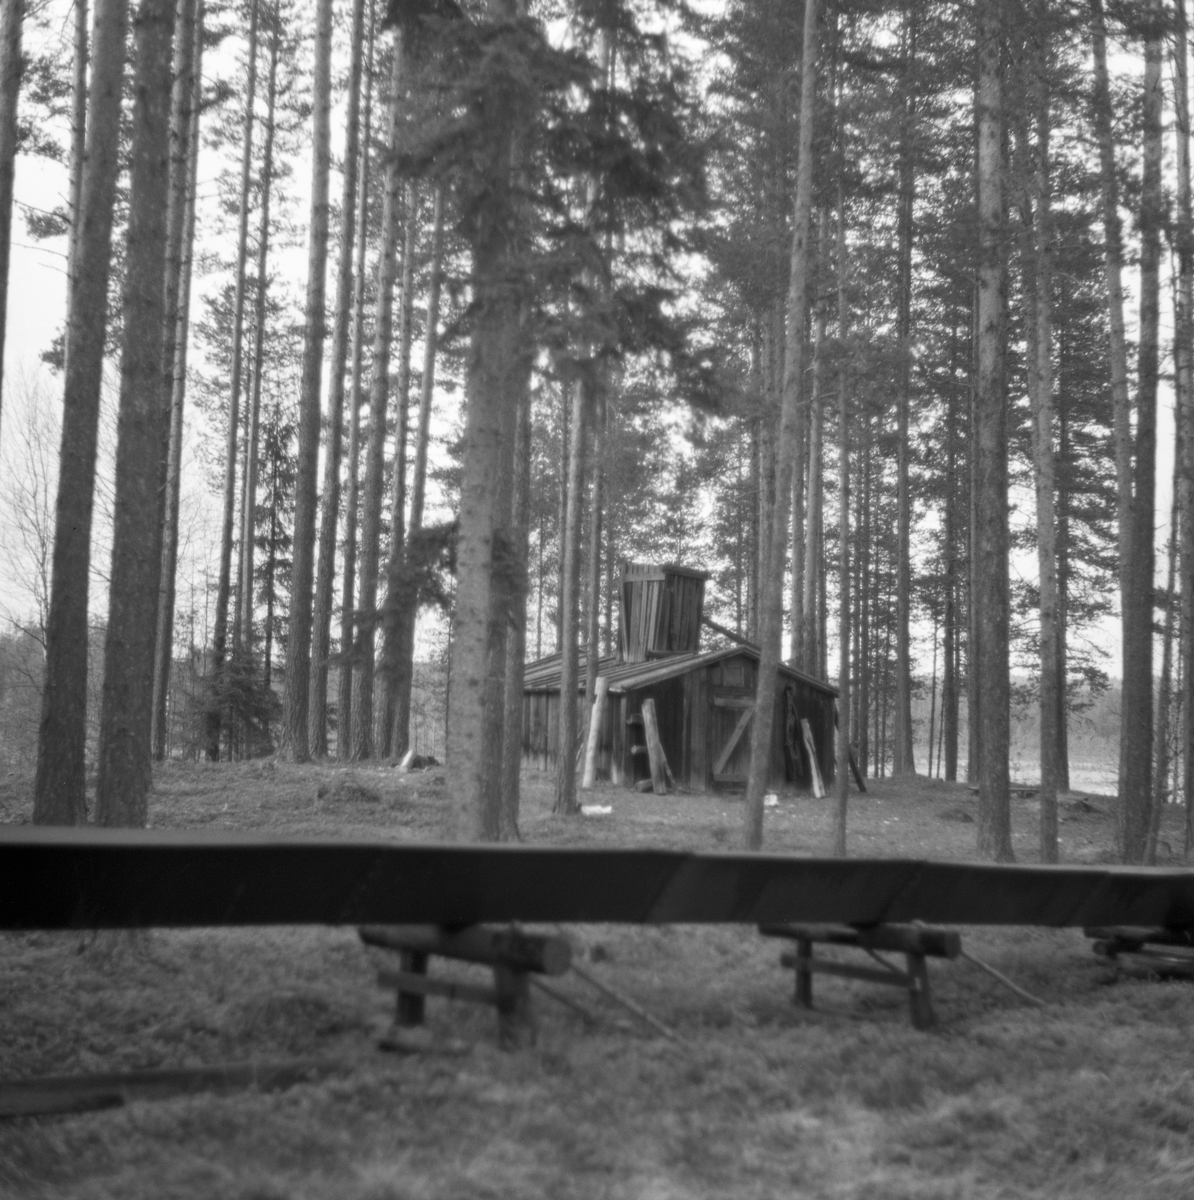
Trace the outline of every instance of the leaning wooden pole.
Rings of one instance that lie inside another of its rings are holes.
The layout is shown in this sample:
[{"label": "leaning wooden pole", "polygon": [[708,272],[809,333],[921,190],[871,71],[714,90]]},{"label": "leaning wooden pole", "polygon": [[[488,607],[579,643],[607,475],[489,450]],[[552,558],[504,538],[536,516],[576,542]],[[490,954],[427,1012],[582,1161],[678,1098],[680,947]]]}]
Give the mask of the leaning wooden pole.
[{"label": "leaning wooden pole", "polygon": [[760,657],[745,809],[744,845],[749,849],[760,849],[763,835],[763,798],[767,783],[779,663],[781,656],[783,582],[788,529],[788,499],[791,495],[793,464],[797,453],[799,408],[804,401],[804,329],[810,261],[809,243],[814,169],[813,140],[816,87],[818,25],[816,0],[806,0],[804,13],[799,144],[789,280],[787,340],[778,441],[776,500],[772,507],[766,582],[760,606]]}]

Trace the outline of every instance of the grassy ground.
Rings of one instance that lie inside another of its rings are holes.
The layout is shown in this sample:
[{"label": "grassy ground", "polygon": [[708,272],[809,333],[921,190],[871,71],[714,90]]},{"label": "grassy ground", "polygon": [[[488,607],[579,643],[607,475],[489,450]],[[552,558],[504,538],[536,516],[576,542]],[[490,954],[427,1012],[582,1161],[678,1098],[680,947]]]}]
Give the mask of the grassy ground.
[{"label": "grassy ground", "polygon": [[[745,929],[584,927],[570,929],[578,961],[675,1029],[684,1045],[668,1041],[573,976],[557,982],[597,1018],[593,1024],[540,995],[538,1045],[512,1054],[496,1049],[494,1015],[469,1005],[430,1001],[427,1012],[440,1052],[398,1057],[375,1049],[394,1003],[374,983],[375,956],[348,930],[205,930],[92,935],[0,935],[0,1079],[48,1073],[307,1057],[342,1062],[340,1076],[275,1094],[182,1097],[85,1115],[0,1122],[0,1194],[23,1197],[398,1200],[421,1197],[615,1198],[752,1197],[933,1198],[1194,1197],[1194,1068],[1190,985],[1115,980],[1077,931],[964,930],[964,945],[1048,1002],[1033,1009],[966,962],[931,965],[939,1032],[912,1031],[898,990],[818,978],[818,1011],[795,1009],[776,945]],[[442,774],[264,764],[170,766],[160,775],[150,814],[154,826],[250,828],[425,839],[442,836],[446,795]],[[604,788],[594,799],[613,805],[613,816],[576,821],[552,817],[545,780],[527,777],[522,831],[531,843],[735,847],[742,807],[734,797],[655,797]],[[851,803],[851,854],[969,858],[974,849],[973,799],[963,787],[883,781]],[[824,854],[829,844],[829,803],[787,797],[767,813],[767,848]],[[1062,859],[1094,862],[1109,857],[1113,824],[1104,798],[1064,805]],[[1017,857],[1033,860],[1037,817],[1031,802],[1013,802]],[[27,784],[0,780],[0,822],[27,819]],[[1180,850],[1177,816],[1162,838]]]}]

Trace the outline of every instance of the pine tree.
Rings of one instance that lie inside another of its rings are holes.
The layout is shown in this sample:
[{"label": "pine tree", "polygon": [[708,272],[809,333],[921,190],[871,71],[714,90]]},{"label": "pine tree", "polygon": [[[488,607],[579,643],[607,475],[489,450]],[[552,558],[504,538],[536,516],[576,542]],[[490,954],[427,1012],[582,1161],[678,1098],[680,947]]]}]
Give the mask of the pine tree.
[{"label": "pine tree", "polygon": [[96,822],[103,825],[145,826],[151,773],[152,677],[161,568],[161,453],[169,429],[162,387],[170,152],[172,47],[176,10],[175,0],[141,0],[135,21],[136,41],[135,99],[132,126],[132,157],[123,302],[124,314],[113,539],[98,758]]},{"label": "pine tree", "polygon": [[97,0],[93,41],[94,63],[88,100],[87,151],[83,170],[77,241],[65,343],[64,404],[50,604],[46,635],[46,656],[33,819],[42,824],[78,824],[85,818],[85,763],[89,571],[99,400],[107,323],[112,219],[118,161],[120,109],[128,13],[126,0]]}]

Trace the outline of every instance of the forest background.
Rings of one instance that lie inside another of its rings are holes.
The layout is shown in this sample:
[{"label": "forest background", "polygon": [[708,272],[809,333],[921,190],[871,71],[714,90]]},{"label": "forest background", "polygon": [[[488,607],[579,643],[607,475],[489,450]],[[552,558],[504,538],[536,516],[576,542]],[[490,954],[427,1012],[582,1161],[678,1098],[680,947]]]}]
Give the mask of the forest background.
[{"label": "forest background", "polygon": [[[984,19],[997,20],[1000,296],[999,365],[1010,503],[1008,623],[1011,697],[1019,712],[1066,712],[1051,735],[1055,789],[1070,786],[1067,730],[1117,756],[1106,726],[1120,689],[1119,588],[1135,575],[1121,531],[1141,518],[1152,532],[1145,575],[1158,585],[1123,618],[1149,641],[1147,771],[1140,857],[1154,806],[1188,795],[1189,592],[1171,508],[1181,497],[1182,346],[1189,347],[1184,14],[1181,4],[923,4],[841,3],[814,14],[812,43],[799,7],[767,2],[718,6],[579,4],[531,13],[559,59],[535,128],[546,129],[531,240],[538,239],[526,451],[527,596],[521,635],[530,658],[582,640],[607,654],[616,638],[615,582],[620,559],[671,560],[710,569],[709,614],[740,638],[761,639],[779,465],[792,467],[782,656],[828,679],[847,631],[851,738],[863,770],[979,776],[977,624],[981,605],[982,432],[983,139]],[[300,4],[256,0],[203,10],[190,315],[180,317],[185,368],[172,640],[154,744],[159,755],[259,754],[284,738],[279,702],[290,639],[301,406],[311,390],[309,332],[313,117],[330,97],[331,247],[324,267],[328,373],[315,397],[349,391],[338,416],[322,420],[320,527],[336,530],[320,578],[336,586],[323,608],[333,682],[315,693],[304,753],[401,754],[413,728],[431,750],[443,716],[453,583],[443,530],[460,506],[465,398],[478,330],[476,184],[442,125],[463,84],[451,69],[454,6],[430,7],[429,50],[398,53],[379,11],[328,7],[331,31],[320,77],[316,14]],[[25,39],[0,441],[4,464],[4,756],[18,765],[35,759],[50,595],[67,260],[70,256],[79,5],[9,3],[24,14]],[[117,302],[100,423],[99,511],[91,555],[89,747],[99,738],[115,449]],[[797,453],[775,455],[794,330],[806,363]],[[792,303],[799,220],[802,117],[811,111],[805,288]],[[420,612],[417,639],[391,619],[376,650],[369,616],[383,597]],[[129,215],[130,84],[113,246]],[[1054,600],[1042,599],[1042,494],[1050,498]],[[1128,273],[1124,339],[1115,342],[1114,257]],[[337,669],[354,638],[355,691],[336,690]],[[1104,27],[1112,40],[1107,82],[1097,68]],[[1043,656],[1042,605],[1050,610],[1052,655]],[[119,297],[124,264],[118,251],[108,289]],[[355,172],[364,204],[339,187]],[[418,588],[393,588],[399,568]]]}]

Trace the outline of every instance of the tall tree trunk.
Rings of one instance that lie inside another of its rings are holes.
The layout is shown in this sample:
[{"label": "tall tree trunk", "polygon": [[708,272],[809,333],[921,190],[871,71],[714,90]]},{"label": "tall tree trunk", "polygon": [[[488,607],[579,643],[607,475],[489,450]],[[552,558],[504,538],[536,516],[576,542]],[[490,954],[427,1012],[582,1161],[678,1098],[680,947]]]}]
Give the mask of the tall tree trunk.
[{"label": "tall tree trunk", "polygon": [[[265,577],[266,581],[266,607],[262,678],[263,687],[268,690],[272,687],[274,615],[277,601],[276,588],[280,534],[278,504],[273,502],[270,506],[270,519]],[[279,457],[276,451],[270,455],[270,496],[278,496],[279,481]],[[275,401],[273,418],[275,426],[280,422],[280,405]]]},{"label": "tall tree trunk", "polygon": [[[1060,783],[1060,721],[1063,716],[1060,641],[1060,610],[1057,569],[1053,429],[1052,307],[1053,249],[1049,148],[1050,127],[1049,92],[1045,76],[1049,66],[1048,46],[1042,45],[1035,71],[1037,141],[1034,180],[1036,219],[1036,338],[1038,391],[1035,412],[1036,503],[1040,589],[1040,670],[1041,812],[1040,839],[1042,863],[1058,861],[1057,795]],[[1048,15],[1042,4],[1037,7],[1042,29]]]},{"label": "tall tree trunk", "polygon": [[1188,68],[1189,38],[1185,0],[1175,0],[1175,120],[1177,132],[1177,224],[1178,280],[1175,349],[1178,448],[1180,453],[1177,491],[1179,507],[1181,616],[1179,630],[1179,678],[1185,682],[1179,757],[1183,765],[1182,789],[1189,819],[1194,813],[1194,699],[1190,694],[1194,671],[1194,219],[1191,212],[1190,117]]},{"label": "tall tree trunk", "polygon": [[23,65],[21,46],[25,0],[0,0],[0,403],[2,393],[9,267],[12,226],[13,191],[18,133],[18,104]]},{"label": "tall tree trunk", "polygon": [[85,819],[85,762],[90,544],[99,406],[107,316],[112,217],[119,158],[120,108],[128,15],[127,0],[97,0],[93,44],[95,65],[88,100],[87,151],[83,175],[77,255],[65,344],[64,399],[52,570],[34,802],[34,821],[40,824],[77,824]]},{"label": "tall tree trunk", "polygon": [[373,757],[373,728],[374,654],[378,573],[380,557],[380,525],[384,470],[384,446],[389,389],[389,364],[400,208],[401,179],[397,161],[401,128],[400,119],[404,83],[404,40],[400,31],[394,43],[389,99],[388,140],[378,271],[370,388],[369,435],[367,447],[361,533],[360,574],[358,600],[361,622],[353,650],[351,757],[356,761]]},{"label": "tall tree trunk", "polygon": [[[972,364],[969,400],[968,511],[967,566],[967,634],[966,653],[968,746],[966,780],[967,784],[977,784],[979,776],[982,695],[980,665],[980,643],[977,563],[979,558],[978,541],[979,493],[978,469],[979,443],[978,399],[979,393],[979,285],[976,279],[972,295],[971,316]],[[976,136],[976,163],[979,149]],[[976,207],[978,174],[976,169]]]},{"label": "tall tree trunk", "polygon": [[584,716],[580,724],[581,745],[586,748],[599,671],[600,643],[602,533],[605,500],[604,471],[608,403],[605,386],[598,390],[596,410],[593,414],[593,431],[589,517],[587,594],[589,598],[586,638],[586,660]]},{"label": "tall tree trunk", "polygon": [[312,178],[304,345],[298,416],[297,467],[292,553],[291,593],[280,750],[284,759],[300,762],[309,759],[308,714],[318,462],[323,354],[326,334],[326,272],[328,252],[329,216],[332,0],[316,0],[312,130]]},{"label": "tall tree trunk", "polygon": [[235,627],[238,632],[234,640],[248,664],[253,661],[253,623],[255,611],[254,572],[256,529],[256,505],[259,459],[261,401],[265,363],[264,342],[268,285],[268,264],[276,123],[277,77],[281,36],[279,15],[276,6],[271,18],[271,35],[265,137],[263,146],[254,308],[254,346],[241,500],[241,523],[238,594],[239,612]]},{"label": "tall tree trunk", "polygon": [[415,251],[418,231],[419,205],[417,189],[411,184],[407,189],[405,230],[399,310],[397,404],[399,417],[394,456],[390,545],[386,571],[387,595],[383,607],[383,708],[376,736],[379,753],[384,756],[405,754],[409,740],[409,708],[400,712],[399,697],[410,694],[401,687],[401,676],[413,674],[413,628],[410,646],[403,645],[401,641],[405,628],[398,619],[402,605],[397,602],[397,592],[402,589],[406,554],[407,462],[409,437],[410,381]]},{"label": "tall tree trunk", "polygon": [[744,840],[747,849],[761,848],[763,832],[763,797],[768,781],[778,667],[781,651],[784,563],[788,529],[787,497],[791,494],[791,477],[799,439],[798,413],[804,390],[804,323],[810,267],[809,240],[814,168],[813,147],[818,29],[816,0],[806,0],[804,13],[798,162],[794,207],[788,302],[788,319],[782,408],[780,418],[776,495],[784,500],[773,505],[766,585],[761,600],[760,654],[755,711],[751,734],[751,757],[746,794]]},{"label": "tall tree trunk", "polygon": [[[422,528],[427,482],[427,445],[431,435],[431,403],[436,383],[436,362],[439,316],[439,296],[442,285],[444,241],[444,192],[437,188],[432,221],[430,278],[428,282],[427,307],[418,419],[415,423],[414,460],[410,485],[410,513],[407,538],[401,543],[402,558],[391,556],[385,602],[385,662],[387,707],[392,715],[389,723],[396,757],[406,754],[410,744],[410,696],[414,683],[414,633],[419,614],[419,594],[410,584],[413,571],[418,571],[420,565],[410,562],[416,532]],[[400,390],[407,391],[402,384],[402,371],[400,367]]]},{"label": "tall tree trunk", "polygon": [[220,753],[222,709],[226,701],[225,661],[231,587],[231,567],[235,504],[237,445],[240,421],[240,398],[243,369],[243,348],[254,113],[257,72],[257,48],[260,0],[251,0],[246,92],[240,186],[228,419],[225,452],[220,557],[211,661],[209,673],[216,690],[208,711],[206,725],[206,754],[209,761],[217,761]]},{"label": "tall tree trunk", "polygon": [[151,773],[151,729],[153,661],[161,567],[161,451],[167,428],[167,411],[162,394],[166,250],[170,163],[172,45],[175,21],[175,0],[141,0],[134,23],[136,62],[132,123],[130,185],[123,296],[123,325],[112,553],[99,741],[96,816],[98,825],[145,826]]},{"label": "tall tree trunk", "polygon": [[1162,154],[1162,14],[1159,0],[1150,0],[1146,10],[1151,27],[1146,39],[1143,108],[1142,183],[1140,215],[1140,309],[1137,378],[1134,485],[1130,505],[1131,529],[1125,591],[1119,785],[1119,845],[1125,862],[1140,862],[1144,858],[1152,787],[1153,681],[1153,612],[1156,428],[1158,378],[1160,234],[1165,215],[1161,176]]},{"label": "tall tree trunk", "polygon": [[[486,204],[479,210],[472,237],[474,315],[457,545],[457,583],[451,656],[447,755],[450,790],[458,807],[459,830],[474,839],[493,840],[501,836],[500,735],[497,739],[499,769],[492,775],[493,731],[501,729],[501,715],[486,711],[493,696],[489,684],[493,617],[495,546],[507,533],[498,523],[510,517],[494,511],[504,465],[512,469],[514,418],[525,369],[521,323],[525,283],[520,272],[524,221],[514,179],[528,111],[505,92],[486,96],[496,119],[479,168],[486,185]],[[519,14],[512,0],[490,0],[489,11],[499,41]]]},{"label": "tall tree trunk", "polygon": [[571,413],[567,479],[566,516],[561,537],[563,549],[561,600],[561,693],[559,713],[557,776],[553,812],[570,815],[580,811],[576,794],[576,761],[578,742],[578,706],[579,672],[578,640],[582,513],[589,417],[593,407],[593,381],[587,373],[573,389],[573,404]]},{"label": "tall tree trunk", "polygon": [[[839,669],[838,673],[839,707],[835,773],[837,800],[835,815],[834,853],[843,858],[847,853],[847,816],[849,789],[849,731],[851,726],[850,645],[850,481],[849,451],[850,415],[847,359],[843,356],[838,376],[839,544],[839,606],[838,619]],[[837,261],[838,284],[837,311],[839,340],[844,350],[849,332],[849,317],[846,298],[847,256],[844,186],[839,174],[838,196]],[[845,137],[839,123],[838,139]]]},{"label": "tall tree trunk", "polygon": [[567,562],[566,545],[568,487],[571,446],[571,418],[574,402],[574,385],[570,378],[562,378],[560,382],[560,451],[557,463],[558,471],[556,542],[557,562],[555,628],[555,649],[560,652],[563,644],[565,575]]},{"label": "tall tree trunk", "polygon": [[352,310],[352,349],[349,398],[349,436],[347,452],[347,483],[345,501],[345,536],[341,603],[340,658],[337,698],[337,758],[343,762],[351,757],[352,712],[354,653],[354,602],[356,582],[360,465],[360,428],[364,335],[365,282],[368,221],[375,23],[375,4],[371,1],[366,59],[363,134],[361,139],[356,224],[356,256]]},{"label": "tall tree trunk", "polygon": [[897,400],[897,483],[896,680],[892,775],[914,774],[910,640],[911,614],[911,509],[909,432],[912,354],[912,290],[913,226],[915,195],[915,137],[916,108],[915,89],[917,26],[917,6],[913,2],[903,12],[903,30],[901,139],[899,161],[897,321],[897,339],[899,343],[899,374]]},{"label": "tall tree trunk", "polygon": [[871,635],[872,589],[872,547],[874,543],[871,510],[871,416],[864,411],[861,417],[861,445],[860,450],[862,481],[860,511],[858,515],[860,558],[859,578],[860,582],[858,640],[859,686],[857,707],[858,717],[858,765],[864,776],[870,772],[870,714],[872,687],[872,639]]},{"label": "tall tree trunk", "polygon": [[[1035,479],[1037,549],[1039,581],[1039,656],[1040,850],[1042,863],[1057,862],[1057,797],[1059,781],[1059,613],[1056,540],[1053,430],[1052,312],[1052,230],[1049,171],[1049,89],[1046,76],[1049,66],[1047,14],[1039,4],[1023,57],[1022,81],[1029,111],[1020,113],[1017,120],[1020,163],[1021,250]],[[1035,144],[1029,130],[1035,126]]]},{"label": "tall tree trunk", "polygon": [[1006,272],[1003,245],[1003,201],[1004,193],[1002,44],[1004,39],[1002,0],[978,0],[976,11],[979,74],[977,99],[979,216],[977,434],[977,560],[974,565],[979,643],[977,664],[982,696],[979,772],[978,852],[999,861],[1012,861],[1009,788],[1009,557],[1006,383],[1003,364]]},{"label": "tall tree trunk", "polygon": [[958,334],[956,320],[951,327],[950,358],[950,387],[948,393],[945,436],[946,442],[945,557],[945,590],[943,614],[943,661],[941,714],[942,752],[939,756],[938,769],[944,761],[944,778],[951,783],[957,780],[959,701],[957,667],[958,614],[957,525],[958,490],[957,481],[958,364]]},{"label": "tall tree trunk", "polygon": [[68,245],[67,280],[68,308],[75,275],[78,237],[81,220],[81,205],[87,117],[89,44],[88,20],[89,6],[87,0],[74,0],[73,10],[71,120],[70,153],[68,173],[68,208],[70,224]]},{"label": "tall tree trunk", "polygon": [[[161,533],[161,562],[155,638],[151,739],[153,760],[164,761],[167,752],[168,704],[174,637],[175,577],[177,566],[182,447],[189,326],[190,290],[194,245],[200,105],[202,96],[202,51],[204,6],[201,0],[195,4],[189,24],[184,20],[177,33],[180,40],[191,37],[190,61],[185,72],[176,71],[172,124],[171,186],[171,210],[168,216],[168,242],[172,242],[180,174],[182,191],[181,230],[177,252],[171,244],[167,254],[173,271],[172,255],[177,254],[178,278],[171,335],[169,296],[167,300],[167,340],[163,350],[164,396],[169,412]],[[182,80],[190,93],[184,106],[177,92]],[[181,133],[183,119],[186,123],[185,139]]]},{"label": "tall tree trunk", "polygon": [[1173,646],[1177,606],[1175,592],[1179,515],[1178,478],[1180,471],[1180,447],[1175,457],[1169,536],[1167,540],[1167,576],[1161,674],[1158,687],[1156,718],[1154,724],[1153,761],[1154,765],[1151,801],[1148,815],[1144,861],[1148,865],[1156,865],[1160,826],[1168,794],[1168,784],[1171,759],[1170,742],[1170,711],[1172,702]]},{"label": "tall tree trunk", "polygon": [[[803,593],[802,612],[804,631],[801,641],[803,656],[799,667],[811,676],[822,678],[820,663],[824,630],[819,603],[824,562],[823,531],[823,449],[825,348],[827,319],[824,303],[818,303],[814,320],[814,337],[811,393],[808,405],[807,453],[805,473],[806,477],[805,528],[803,540],[804,564],[802,575]],[[819,242],[822,247],[828,242],[827,219],[823,212]]]},{"label": "tall tree trunk", "polygon": [[350,61],[339,237],[339,255],[330,364],[326,442],[314,600],[310,697],[308,703],[308,747],[312,756],[325,757],[328,751],[327,702],[335,558],[340,502],[340,478],[344,403],[353,287],[353,265],[356,218],[356,196],[360,135],[360,96],[363,68],[365,0],[353,0]]},{"label": "tall tree trunk", "polygon": [[[521,697],[516,709],[510,707],[511,672],[518,669],[510,654],[512,626],[525,566],[525,531],[517,530],[518,506],[515,457],[523,395],[529,387],[530,356],[525,351],[526,308],[517,300],[517,325],[507,326],[505,353],[510,354],[501,382],[505,392],[500,415],[497,481],[491,496],[494,526],[491,571],[487,676],[485,682],[483,751],[484,755],[482,805],[475,824],[476,834],[486,840],[502,840],[517,835],[518,795],[513,763],[506,763],[515,734],[521,743]],[[506,729],[507,714],[515,718],[515,728]],[[511,795],[506,792],[507,783],[515,788]]]},{"label": "tall tree trunk", "polygon": [[527,564],[531,490],[532,423],[529,372],[526,385],[519,403],[515,447],[511,546],[515,560],[511,565],[514,586],[510,600],[504,703],[504,740],[502,764],[502,796],[500,820],[500,840],[518,840],[522,753],[524,674],[528,585]]}]

